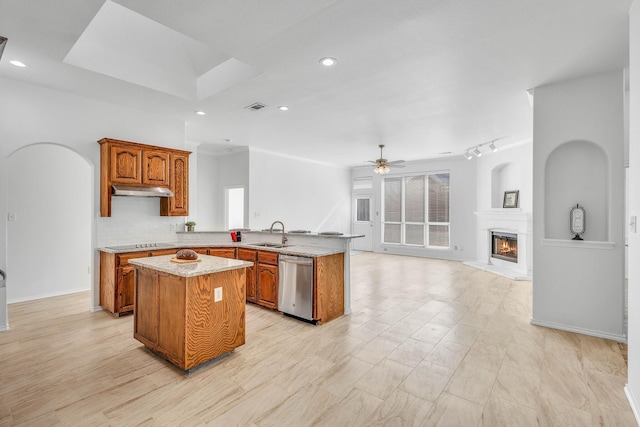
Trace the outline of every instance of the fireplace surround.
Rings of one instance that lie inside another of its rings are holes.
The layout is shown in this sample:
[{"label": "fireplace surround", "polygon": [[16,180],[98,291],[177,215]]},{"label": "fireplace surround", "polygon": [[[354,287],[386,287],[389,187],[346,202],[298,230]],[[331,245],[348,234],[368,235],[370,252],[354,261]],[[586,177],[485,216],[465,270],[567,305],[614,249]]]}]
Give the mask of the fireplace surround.
[{"label": "fireplace surround", "polygon": [[[531,246],[532,240],[532,213],[518,208],[513,209],[493,209],[486,211],[475,212],[477,219],[477,260],[464,263],[468,265],[516,280],[532,280],[532,272]],[[512,248],[496,256],[492,255],[494,247],[494,234],[515,236],[517,240],[517,249]]]}]

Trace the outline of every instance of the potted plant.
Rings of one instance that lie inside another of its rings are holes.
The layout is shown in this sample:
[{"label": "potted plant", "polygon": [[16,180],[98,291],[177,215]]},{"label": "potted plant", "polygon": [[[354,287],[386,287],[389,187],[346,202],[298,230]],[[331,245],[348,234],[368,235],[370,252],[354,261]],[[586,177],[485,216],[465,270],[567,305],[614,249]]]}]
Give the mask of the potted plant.
[{"label": "potted plant", "polygon": [[186,228],[187,226],[187,231],[194,231],[196,223],[193,221],[189,221],[185,223]]}]

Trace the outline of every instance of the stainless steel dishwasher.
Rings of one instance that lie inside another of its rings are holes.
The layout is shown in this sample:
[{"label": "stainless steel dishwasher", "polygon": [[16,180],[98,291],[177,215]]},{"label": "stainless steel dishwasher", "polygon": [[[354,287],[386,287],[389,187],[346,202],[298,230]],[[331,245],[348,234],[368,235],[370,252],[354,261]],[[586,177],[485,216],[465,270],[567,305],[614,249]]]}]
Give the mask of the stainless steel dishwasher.
[{"label": "stainless steel dishwasher", "polygon": [[313,322],[313,258],[284,255],[279,255],[279,269],[278,310],[293,316]]}]

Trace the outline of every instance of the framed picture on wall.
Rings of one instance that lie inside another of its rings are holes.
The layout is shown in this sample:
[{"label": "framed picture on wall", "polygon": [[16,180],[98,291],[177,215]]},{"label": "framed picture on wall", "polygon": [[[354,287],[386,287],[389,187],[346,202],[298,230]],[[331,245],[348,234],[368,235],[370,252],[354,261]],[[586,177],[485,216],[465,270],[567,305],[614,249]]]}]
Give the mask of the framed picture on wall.
[{"label": "framed picture on wall", "polygon": [[517,190],[515,191],[505,191],[504,196],[503,204],[503,208],[517,208],[518,206],[518,201],[519,191]]}]

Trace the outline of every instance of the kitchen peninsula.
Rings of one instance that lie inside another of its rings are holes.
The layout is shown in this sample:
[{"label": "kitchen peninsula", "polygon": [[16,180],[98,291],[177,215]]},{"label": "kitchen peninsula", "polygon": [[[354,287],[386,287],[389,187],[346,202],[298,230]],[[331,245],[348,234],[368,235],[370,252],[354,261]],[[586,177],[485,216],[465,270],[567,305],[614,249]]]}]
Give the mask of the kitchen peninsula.
[{"label": "kitchen peninsula", "polygon": [[[190,248],[201,254],[252,261],[255,268],[249,268],[247,279],[247,301],[270,307],[264,301],[252,298],[251,294],[252,288],[255,296],[256,281],[251,278],[258,278],[258,270],[264,270],[264,278],[269,279],[277,269],[275,261],[278,255],[289,255],[313,258],[315,267],[315,318],[321,322],[327,322],[343,314],[350,314],[350,254],[351,240],[363,236],[358,235],[286,232],[287,241],[285,246],[281,246],[283,233],[275,232],[242,230],[242,242],[233,242],[228,231],[212,231],[176,232],[175,240],[151,244],[122,245],[118,243],[100,248],[100,306],[118,316],[133,312],[134,265],[129,263],[129,259],[175,254],[177,249]],[[257,259],[258,254],[271,255],[266,258]],[[270,293],[277,295],[277,287]],[[260,289],[270,290],[270,286],[265,286]],[[277,286],[277,276],[272,281]],[[338,295],[344,296],[338,299]]]},{"label": "kitchen peninsula", "polygon": [[136,269],[134,327],[134,337],[155,353],[165,358],[183,370],[188,370],[229,352],[245,343],[245,317],[246,267],[252,266],[250,262],[204,255],[200,255],[197,261],[182,264],[172,261],[174,254],[154,257],[129,259]]}]

